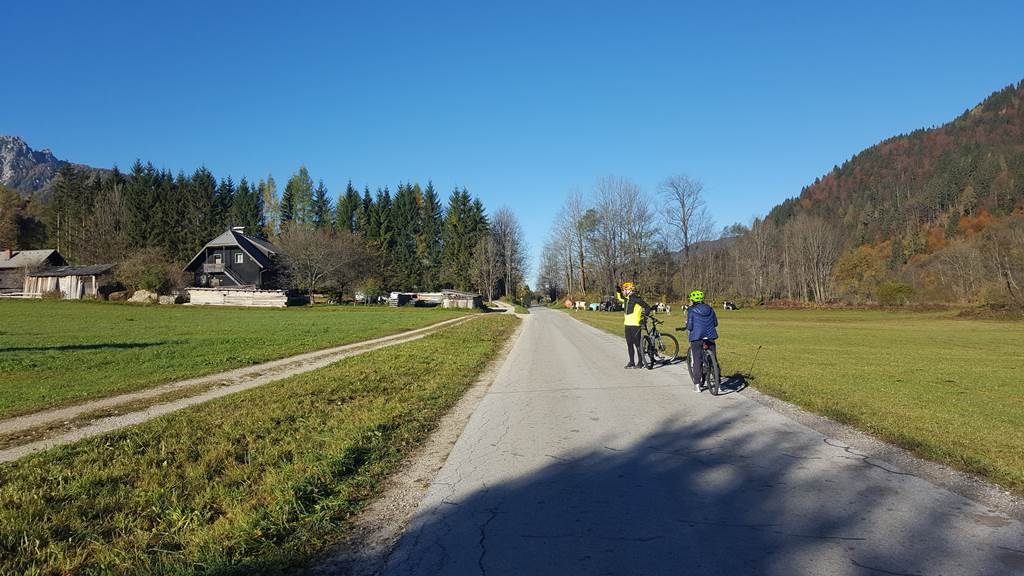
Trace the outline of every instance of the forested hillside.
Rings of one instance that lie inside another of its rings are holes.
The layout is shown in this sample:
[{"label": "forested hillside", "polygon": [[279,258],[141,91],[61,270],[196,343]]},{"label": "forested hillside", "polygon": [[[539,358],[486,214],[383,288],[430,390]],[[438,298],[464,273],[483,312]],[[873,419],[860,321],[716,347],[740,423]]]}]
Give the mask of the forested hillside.
[{"label": "forested hillside", "polygon": [[909,285],[901,291],[927,301],[983,302],[1020,298],[1021,247],[1021,213],[1024,206],[1024,81],[995,93],[948,124],[891,138],[863,151],[804,189],[798,198],[790,199],[773,209],[767,219],[769,225],[781,229],[801,215],[823,218],[836,232],[843,249],[832,270],[830,297],[851,300],[877,300],[877,288],[887,281]]}]

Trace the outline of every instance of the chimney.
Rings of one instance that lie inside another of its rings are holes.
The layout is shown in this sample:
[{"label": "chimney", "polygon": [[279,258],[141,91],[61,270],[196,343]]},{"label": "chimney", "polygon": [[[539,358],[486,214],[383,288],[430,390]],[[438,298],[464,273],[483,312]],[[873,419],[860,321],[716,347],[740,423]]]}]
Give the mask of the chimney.
[{"label": "chimney", "polygon": [[13,249],[9,248],[7,249],[6,250],[6,254],[7,260],[9,260],[13,258],[13,253],[14,255]]},{"label": "chimney", "polygon": [[243,226],[232,226],[231,229],[232,231],[240,233],[244,233],[245,227]]}]

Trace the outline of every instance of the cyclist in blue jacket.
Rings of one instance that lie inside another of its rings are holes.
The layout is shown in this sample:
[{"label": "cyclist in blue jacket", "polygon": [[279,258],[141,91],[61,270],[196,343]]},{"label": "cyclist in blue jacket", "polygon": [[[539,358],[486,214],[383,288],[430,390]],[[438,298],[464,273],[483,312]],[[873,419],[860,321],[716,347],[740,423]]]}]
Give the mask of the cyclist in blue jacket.
[{"label": "cyclist in blue jacket", "polygon": [[712,307],[704,302],[704,293],[699,290],[694,290],[689,295],[689,299],[692,304],[688,309],[685,329],[688,331],[688,339],[690,343],[688,357],[689,371],[694,384],[694,392],[700,392],[700,384],[703,378],[702,370],[703,346],[703,341],[708,339],[711,349],[715,349],[715,341],[718,337],[716,328],[718,324],[717,317]]}]

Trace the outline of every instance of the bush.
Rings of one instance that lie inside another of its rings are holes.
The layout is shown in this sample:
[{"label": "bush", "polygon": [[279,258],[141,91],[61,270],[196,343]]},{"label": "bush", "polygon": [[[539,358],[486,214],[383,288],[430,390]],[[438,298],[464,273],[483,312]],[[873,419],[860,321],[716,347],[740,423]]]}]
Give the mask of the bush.
[{"label": "bush", "polygon": [[167,294],[175,289],[179,289],[185,286],[185,274],[181,271],[181,267],[167,259],[160,250],[148,248],[136,252],[118,265],[116,276],[118,281],[126,287],[132,290],[147,290],[160,294]]},{"label": "bush", "polygon": [[914,295],[914,288],[909,284],[897,282],[886,282],[879,285],[877,292],[877,299],[879,303],[884,306],[902,306],[908,304]]}]

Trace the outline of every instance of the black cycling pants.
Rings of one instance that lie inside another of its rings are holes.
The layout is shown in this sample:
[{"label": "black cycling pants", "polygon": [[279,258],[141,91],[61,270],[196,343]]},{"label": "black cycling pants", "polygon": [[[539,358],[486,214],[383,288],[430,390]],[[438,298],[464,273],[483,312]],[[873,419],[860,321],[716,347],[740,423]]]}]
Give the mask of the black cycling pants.
[{"label": "black cycling pants", "polygon": [[[705,341],[700,340],[691,341],[688,356],[688,361],[690,374],[693,381],[694,385],[700,385],[703,379],[703,372],[702,365],[704,357],[704,351],[703,346]],[[709,340],[708,342],[712,350],[716,350],[716,344]]]},{"label": "black cycling pants", "polygon": [[638,355],[641,363],[643,362],[641,343],[641,331],[639,326],[625,326],[625,337],[627,344],[630,365],[635,363],[635,354]]}]

